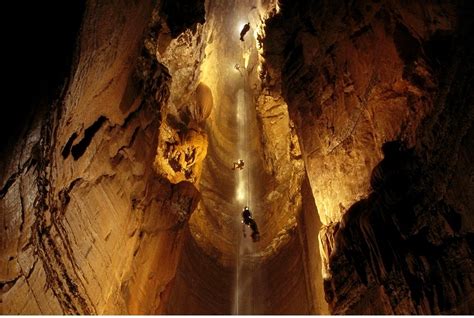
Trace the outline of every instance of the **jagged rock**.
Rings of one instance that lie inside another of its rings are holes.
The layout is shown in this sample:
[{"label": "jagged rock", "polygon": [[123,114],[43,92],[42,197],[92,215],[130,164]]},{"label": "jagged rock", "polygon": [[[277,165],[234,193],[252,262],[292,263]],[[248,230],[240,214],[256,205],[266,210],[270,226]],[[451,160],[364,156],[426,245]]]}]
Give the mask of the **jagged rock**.
[{"label": "jagged rock", "polygon": [[[423,119],[432,109],[438,81],[434,61],[437,57],[423,54],[423,50],[430,41],[435,42],[439,31],[447,38],[452,34],[455,23],[454,18],[440,12],[453,12],[453,6],[444,4],[428,12],[416,3],[407,9],[391,3],[324,5],[324,11],[319,6],[306,1],[295,6],[283,1],[281,13],[268,20],[266,30],[267,37],[263,40],[268,71],[274,77],[281,77],[284,95],[301,140],[306,165],[319,212],[325,224],[338,221],[350,205],[366,194],[369,188],[368,178],[372,169],[381,158],[380,146],[383,142],[399,138],[405,139],[413,147],[416,131]],[[438,14],[438,24],[432,26],[430,18],[420,18]],[[293,49],[284,50],[289,44]],[[291,30],[299,30],[294,36]],[[281,71],[273,70],[274,65]]]},{"label": "jagged rock", "polygon": [[[41,69],[48,70],[47,84],[25,81],[25,74],[32,74],[37,67],[17,72],[22,79],[17,104],[26,97],[39,107],[24,117],[25,127],[16,127],[11,136],[19,138],[0,155],[0,305],[2,314],[472,314],[474,230],[472,173],[474,129],[472,3],[459,0],[453,2],[192,0],[133,1],[85,1],[79,37],[71,37],[69,47],[78,42],[72,65],[63,74],[40,58]],[[250,206],[261,233],[261,241],[254,243],[242,237],[240,214],[244,205]],[[234,160],[245,159],[244,170],[231,170]],[[250,26],[244,42],[238,35],[246,22]],[[63,86],[51,78],[69,75]],[[61,41],[49,32],[44,43]],[[31,57],[14,64],[21,69]],[[44,72],[26,78],[43,78]]]},{"label": "jagged rock", "polygon": [[[266,23],[263,44],[265,63],[262,78],[276,86],[281,85],[290,116],[294,121],[313,194],[323,226],[320,236],[326,296],[331,312],[337,314],[406,314],[469,313],[472,309],[472,288],[453,277],[470,277],[473,273],[464,266],[471,263],[469,238],[473,227],[460,231],[460,212],[467,224],[471,224],[471,215],[451,198],[448,205],[445,196],[450,170],[467,168],[463,162],[457,163],[458,154],[464,153],[460,144],[472,125],[472,103],[464,79],[472,76],[472,35],[472,18],[460,13],[466,10],[465,3],[439,3],[426,7],[415,1],[402,7],[399,3],[384,1],[369,3],[321,2],[301,1],[296,4],[281,0],[280,9]],[[392,161],[389,155],[380,162],[382,144],[392,140],[403,140],[413,153],[409,155],[404,152]],[[457,175],[457,184],[467,184],[469,177]],[[451,255],[462,255],[463,261]],[[460,188],[450,193],[465,191]]]},{"label": "jagged rock", "polygon": [[189,181],[193,183],[197,182],[202,168],[202,162],[206,155],[207,151],[207,136],[203,131],[199,130],[191,129],[183,131],[176,131],[167,124],[163,123],[160,128],[159,140],[156,158],[155,156],[154,166],[158,174],[169,180],[170,182],[175,184],[185,180]]},{"label": "jagged rock", "polygon": [[90,0],[83,20],[77,53],[71,78],[59,100],[32,120],[24,139],[18,143],[18,150],[2,158],[6,163],[4,171],[2,164],[0,208],[3,216],[1,242],[1,300],[2,314],[55,314],[158,313],[160,305],[160,295],[173,278],[180,254],[183,230],[200,197],[194,186],[183,183],[173,185],[157,176],[153,168],[153,162],[158,143],[158,131],[160,124],[160,110],[165,107],[170,95],[170,74],[147,49],[140,51],[144,35],[151,32],[147,27],[153,8],[149,1],[128,5],[122,2],[99,3]]},{"label": "jagged rock", "polygon": [[[421,172],[421,168],[412,153],[403,151],[388,154],[374,170],[372,181],[373,191],[368,198],[353,205],[346,214],[335,234],[336,248],[330,257],[330,269],[331,275],[326,283],[328,301],[333,312],[338,313],[435,314],[444,313],[465,312],[472,304],[461,295],[469,295],[472,289],[461,277],[472,277],[473,273],[470,269],[474,264],[474,260],[470,254],[469,236],[460,232],[459,214],[443,201],[425,205],[423,198],[430,196],[431,187],[425,187]],[[357,274],[351,279],[339,275],[340,271],[345,272],[349,269]],[[374,306],[364,309],[366,298],[370,299]],[[377,289],[375,295],[368,292]],[[359,242],[356,246],[352,242]]]}]

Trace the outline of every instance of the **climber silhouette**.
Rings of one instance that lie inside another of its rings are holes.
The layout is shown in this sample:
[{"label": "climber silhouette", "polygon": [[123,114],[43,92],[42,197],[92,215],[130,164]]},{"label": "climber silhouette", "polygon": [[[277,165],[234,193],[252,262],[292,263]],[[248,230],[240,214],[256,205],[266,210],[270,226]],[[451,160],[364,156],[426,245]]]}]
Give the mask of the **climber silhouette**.
[{"label": "climber silhouette", "polygon": [[254,219],[253,221],[252,215],[248,207],[246,206],[243,211],[242,214],[243,235],[246,237],[245,226],[247,226],[251,228],[252,232],[251,236],[254,243],[260,240],[260,237],[257,225],[255,221]]},{"label": "climber silhouette", "polygon": [[242,170],[244,166],[244,161],[241,159],[237,160],[239,161],[233,163],[233,167],[232,170],[238,169]]},{"label": "climber silhouette", "polygon": [[250,23],[246,23],[248,24],[245,24],[240,33],[240,41],[244,41],[244,37],[246,34],[250,29]]},{"label": "climber silhouette", "polygon": [[239,72],[242,77],[244,75],[242,69],[246,69],[242,67],[238,64],[235,64],[234,68]]}]

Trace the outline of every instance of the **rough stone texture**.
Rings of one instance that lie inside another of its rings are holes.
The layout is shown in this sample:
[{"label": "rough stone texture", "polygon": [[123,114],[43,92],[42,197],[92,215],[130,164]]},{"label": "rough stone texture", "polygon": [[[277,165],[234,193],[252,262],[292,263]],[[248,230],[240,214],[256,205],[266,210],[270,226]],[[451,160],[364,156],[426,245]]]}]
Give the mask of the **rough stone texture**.
[{"label": "rough stone texture", "polygon": [[[304,174],[297,139],[281,96],[261,91],[257,74],[258,58],[255,39],[249,33],[243,62],[240,44],[236,37],[233,51],[225,52],[231,32],[222,17],[234,15],[233,7],[245,12],[252,3],[222,1],[214,3],[213,17],[204,28],[203,1],[161,1],[154,7],[150,2],[130,5],[121,0],[104,4],[90,0],[86,5],[72,76],[58,102],[34,122],[2,169],[1,204],[5,234],[2,238],[2,312],[10,313],[123,314],[175,312],[210,313],[229,313],[234,308],[234,292],[220,292],[235,289],[234,275],[237,265],[232,263],[241,238],[239,214],[242,202],[221,205],[228,209],[216,209],[217,205],[234,197],[235,180],[229,166],[236,156],[235,111],[231,105],[241,96],[250,109],[248,124],[252,137],[249,151],[256,160],[247,164],[255,181],[251,189],[256,203],[252,207],[260,216],[263,239],[257,250],[245,255],[252,265],[243,269],[258,304],[244,294],[239,296],[249,312],[288,313],[314,312],[308,290],[310,284],[304,262],[306,242],[303,233],[298,231],[297,216],[302,213],[302,199],[299,193]],[[211,150],[203,181],[199,183],[203,158],[208,150],[206,130],[212,132]],[[195,188],[199,184],[203,189],[203,204],[187,231],[187,222],[201,196]],[[248,68],[246,84],[233,67],[236,60]],[[250,15],[240,14],[239,18],[251,17],[254,28],[261,22],[256,11]],[[223,65],[226,59],[231,68],[218,75],[215,70]],[[216,198],[211,188],[230,192]],[[221,85],[230,70],[233,81]],[[213,275],[207,278],[203,273],[213,267]],[[260,106],[258,113],[254,109],[254,98]],[[247,93],[236,97],[239,89],[245,89]],[[281,279],[267,277],[275,271]],[[219,244],[223,236],[230,245]],[[179,262],[183,242],[185,255]],[[233,227],[226,232],[222,225]],[[291,288],[284,288],[291,280]],[[178,263],[178,276],[174,278]]]},{"label": "rough stone texture", "polygon": [[321,247],[318,235],[320,229],[322,228],[321,223],[315,203],[311,193],[311,189],[306,176],[302,185],[302,210],[297,220],[300,239],[300,243],[303,247],[303,261],[307,284],[307,294],[310,299],[309,304],[311,307],[309,311],[312,314],[328,314],[328,305],[326,301],[323,286],[323,280],[322,269],[324,265],[323,261],[321,257],[324,253],[320,252]]},{"label": "rough stone texture", "polygon": [[[315,314],[329,311],[338,314],[411,314],[472,313],[473,264],[473,97],[472,4],[440,1],[291,1],[165,0],[156,2],[98,1],[87,0],[71,76],[54,104],[40,96],[37,111],[10,152],[2,153],[0,177],[1,244],[0,265],[1,312],[19,314],[191,314]],[[262,233],[258,244],[242,236],[240,211],[248,203]],[[251,27],[243,42],[239,41],[240,27],[248,21]],[[246,159],[244,171],[231,170],[233,160]]]},{"label": "rough stone texture", "polygon": [[[281,11],[267,21],[263,41],[265,65],[261,75],[267,82],[282,83],[283,93],[298,134],[312,191],[323,225],[320,235],[326,298],[333,314],[403,314],[472,313],[472,210],[472,166],[466,163],[471,151],[466,151],[473,111],[471,87],[473,54],[472,47],[472,5],[462,2],[398,2],[390,1],[337,3],[301,1],[297,4],[287,1],[280,1]],[[382,158],[382,144],[392,140],[402,140],[405,147],[414,149],[394,151],[396,159]]]},{"label": "rough stone texture", "polygon": [[[154,163],[157,173],[174,183],[186,180],[197,183],[201,174],[202,162],[207,152],[207,135],[202,126],[211,113],[213,103],[212,92],[205,84],[198,81],[199,75],[199,66],[204,54],[204,43],[202,39],[202,27],[195,26],[193,31],[187,30],[169,42],[168,46],[165,50],[159,45],[163,35],[159,34],[147,40],[146,45],[151,56],[155,56],[161,61],[172,76],[169,92],[169,102],[161,110],[161,115],[164,119],[160,127],[157,155]],[[172,8],[179,10],[180,4],[172,5],[170,1],[163,4],[162,10]],[[154,24],[161,25],[162,21],[158,19]],[[184,3],[183,5],[189,10],[191,5]],[[170,16],[180,15],[180,10]],[[202,4],[195,4],[195,8],[200,8]]]},{"label": "rough stone texture", "polygon": [[[190,219],[190,240],[185,243],[185,253],[178,267],[178,273],[172,289],[167,313],[176,314],[204,313],[211,314],[235,313],[246,314],[286,314],[323,313],[322,280],[320,270],[314,271],[304,266],[310,257],[313,265],[318,266],[319,253],[307,250],[301,191],[304,171],[298,140],[280,91],[260,82],[258,44],[255,37],[264,16],[275,3],[253,8],[257,3],[253,1],[213,1],[209,7],[203,33],[206,42],[205,57],[202,63],[200,78],[212,91],[214,107],[206,125],[209,141],[208,154],[204,162],[200,188],[203,198],[199,207]],[[242,238],[241,211],[248,203],[261,232],[261,239],[257,244]],[[248,20],[252,26],[243,43],[239,41],[240,26]],[[245,168],[241,171],[232,171],[232,163],[240,158],[245,160]],[[315,208],[308,206],[308,215],[317,216]],[[312,282],[320,276],[318,287]]]},{"label": "rough stone texture", "polygon": [[[183,230],[200,197],[194,185],[186,181],[173,185],[158,176],[152,168],[157,146],[160,120],[159,111],[168,102],[170,77],[163,65],[144,51],[139,58],[145,32],[154,33],[148,25],[153,8],[149,1],[134,5],[124,1],[100,2],[88,1],[81,30],[73,75],[66,90],[49,110],[33,122],[26,137],[18,145],[17,150],[8,156],[2,168],[0,208],[2,212],[1,291],[2,314],[65,314],[154,313],[160,312],[162,293],[174,275],[180,252]],[[144,73],[143,65],[151,66]]]},{"label": "rough stone texture", "polygon": [[185,245],[183,249],[183,254],[180,261],[167,304],[167,308],[164,312],[168,314],[191,314],[196,315],[203,314],[207,315],[214,314],[230,313],[232,309],[232,292],[234,281],[234,269],[231,267],[225,267],[215,258],[209,255],[209,251],[204,251],[196,242],[190,230],[186,234]]},{"label": "rough stone texture", "polygon": [[[377,3],[355,2],[351,4],[339,5],[324,3],[311,5],[303,3],[298,6],[283,2],[281,14],[268,22],[267,36],[264,42],[268,64],[282,65],[282,75],[284,94],[296,123],[304,152],[305,161],[313,191],[323,223],[327,224],[338,221],[350,205],[369,191],[368,177],[372,169],[381,158],[380,145],[385,141],[401,138],[413,145],[416,130],[425,115],[431,110],[438,83],[436,64],[441,63],[445,53],[433,49],[435,56],[430,56],[428,50],[429,45],[442,46],[448,44],[456,22],[454,7],[448,3],[424,6],[416,2],[403,7],[389,1]],[[290,44],[293,50],[281,51]]]},{"label": "rough stone texture", "polygon": [[201,130],[197,130],[191,129],[178,132],[163,122],[160,128],[160,138],[154,164],[158,173],[173,183],[177,183],[184,180],[189,180],[193,183],[197,181],[201,173],[202,166],[202,162],[206,155],[207,149],[207,135]]}]

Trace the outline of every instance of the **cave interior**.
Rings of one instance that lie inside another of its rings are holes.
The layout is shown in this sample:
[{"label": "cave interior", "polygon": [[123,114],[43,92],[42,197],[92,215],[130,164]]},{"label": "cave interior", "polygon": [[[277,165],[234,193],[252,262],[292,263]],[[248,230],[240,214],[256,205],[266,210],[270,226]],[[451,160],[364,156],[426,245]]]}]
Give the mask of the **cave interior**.
[{"label": "cave interior", "polygon": [[[6,39],[12,72],[8,76],[6,92],[10,101],[1,109],[0,180],[1,247],[0,262],[0,310],[2,314],[94,315],[119,314],[190,314],[421,315],[474,314],[474,3],[467,0],[356,0],[142,0],[73,0],[16,4],[10,12],[15,21]],[[243,217],[245,206],[251,212]]]}]

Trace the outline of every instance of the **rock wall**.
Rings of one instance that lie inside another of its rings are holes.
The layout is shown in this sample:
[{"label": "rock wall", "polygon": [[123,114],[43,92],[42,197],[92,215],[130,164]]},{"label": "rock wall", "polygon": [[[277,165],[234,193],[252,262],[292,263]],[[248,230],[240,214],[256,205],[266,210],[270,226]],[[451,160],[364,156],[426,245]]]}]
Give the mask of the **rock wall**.
[{"label": "rock wall", "polygon": [[[216,314],[231,313],[304,314],[326,313],[343,314],[462,314],[472,312],[473,250],[473,88],[474,71],[473,6],[467,1],[236,1],[172,0],[136,2],[88,0],[85,5],[74,58],[53,72],[58,77],[35,92],[29,113],[12,133],[11,141],[1,145],[0,198],[1,225],[0,280],[0,312],[8,314]],[[249,107],[245,150],[253,159],[246,162],[252,182],[247,191],[261,232],[261,240],[255,244],[241,237],[239,179],[230,165],[240,155],[238,102]],[[241,44],[233,25],[248,19],[252,29]],[[72,71],[62,87],[59,83],[67,68]]]},{"label": "rock wall", "polygon": [[184,246],[182,257],[178,266],[176,275],[164,313],[183,315],[189,314],[194,315],[204,315],[230,313],[232,312],[233,288],[235,272],[234,268],[222,265],[217,258],[209,255],[209,251],[204,250],[196,242],[189,230],[186,235],[186,242]]},{"label": "rock wall", "polygon": [[[160,111],[167,104],[170,93],[170,75],[167,69],[143,47],[144,34],[151,38],[157,30],[154,18],[169,15],[180,8],[157,6],[156,11],[150,1],[131,4],[125,1],[98,2],[87,1],[71,77],[61,96],[32,122],[24,139],[18,142],[14,151],[4,156],[1,180],[2,247],[1,256],[1,297],[2,313],[21,314],[59,314],[158,313],[165,288],[174,276],[180,253],[185,225],[201,196],[189,179],[173,185],[154,171],[153,164],[159,139]],[[192,27],[202,20],[203,15],[187,20],[185,27]],[[184,32],[183,27],[173,27],[173,32]],[[203,3],[193,2],[202,11]]]},{"label": "rock wall", "polygon": [[325,254],[320,251],[322,249],[318,235],[322,225],[318,213],[307,177],[303,181],[301,192],[302,196],[302,209],[297,221],[298,223],[298,233],[300,237],[300,243],[303,247],[303,254],[302,254],[307,286],[310,310],[311,314],[322,314],[326,315],[329,313],[324,291],[322,269],[324,264],[321,255]]},{"label": "rock wall", "polygon": [[[471,309],[472,219],[469,208],[472,203],[472,175],[466,174],[461,178],[459,171],[472,171],[465,159],[470,156],[464,148],[472,122],[473,107],[469,83],[473,75],[472,68],[472,5],[466,2],[396,2],[392,1],[320,2],[301,1],[297,4],[281,0],[279,9],[266,23],[263,45],[266,64],[261,75],[265,80],[281,83],[290,114],[295,123],[310,184],[323,226],[320,234],[326,295],[332,313],[383,314],[401,314],[468,313]],[[381,162],[383,144],[387,153]],[[401,144],[386,143],[393,140],[402,140]]]},{"label": "rock wall", "polygon": [[[215,200],[223,203],[228,199],[221,193],[215,199],[213,190],[208,191],[209,178],[214,178],[211,188],[232,192],[236,189],[223,183],[232,172],[226,165],[234,158],[235,125],[221,125],[233,121],[236,114],[227,103],[235,98],[236,88],[249,90],[243,97],[248,104],[259,103],[258,111],[251,110],[251,151],[257,160],[253,164],[247,163],[255,180],[252,190],[261,219],[263,240],[255,256],[244,269],[251,282],[252,298],[242,294],[241,301],[249,302],[248,312],[287,313],[313,313],[309,296],[308,272],[305,268],[305,238],[297,229],[297,216],[302,212],[301,185],[304,173],[297,140],[284,103],[279,94],[272,96],[258,87],[257,58],[255,39],[249,33],[246,65],[250,82],[241,86],[242,76],[231,67],[237,85],[221,86],[221,78],[213,78],[216,66],[222,63],[217,52],[225,51],[228,41],[224,35],[217,41],[219,32],[228,32],[222,13],[234,17],[226,1],[213,3],[214,15],[204,27],[204,1],[165,1],[130,4],[123,1],[101,2],[87,1],[69,80],[55,103],[45,103],[43,112],[32,123],[12,154],[2,156],[2,174],[1,207],[5,234],[2,238],[2,313],[89,314],[226,313],[233,311],[235,275],[234,255],[241,232],[226,231],[226,227],[240,222],[239,217],[230,218],[233,208],[220,215],[221,209],[198,210],[188,231],[188,221],[201,196],[196,187],[200,182],[202,162],[208,151],[207,131],[212,133],[208,162],[218,162],[219,166],[206,166],[202,186],[208,207]],[[236,54],[229,59],[230,63],[240,59],[240,45],[236,36]],[[218,242],[221,237],[229,238],[229,247]],[[255,28],[260,21],[254,13],[251,23]],[[210,237],[213,244],[203,244],[202,237]],[[234,7],[250,7],[251,1],[244,5],[237,1]],[[206,275],[211,267],[213,275]]]},{"label": "rock wall", "polygon": [[[306,241],[304,236],[300,237],[298,216],[302,213],[301,187],[304,175],[304,168],[296,135],[288,115],[287,106],[281,97],[280,91],[273,91],[260,82],[258,75],[259,59],[255,35],[261,22],[261,16],[268,8],[255,8],[256,1],[210,1],[203,34],[206,44],[205,55],[201,68],[201,80],[208,85],[213,95],[214,107],[205,128],[209,136],[208,154],[204,162],[200,188],[202,199],[200,206],[190,220],[190,239],[186,241],[184,251],[172,289],[167,314],[223,314],[227,313],[252,314],[313,313],[318,311],[313,308],[309,290],[310,278],[305,268],[304,248]],[[240,211],[248,203],[262,235],[258,243],[251,242],[249,237],[243,239]],[[239,41],[239,25],[249,21],[251,28],[243,42]],[[246,165],[242,171],[230,169],[238,158],[244,159]],[[322,292],[322,281],[319,287]]]}]

